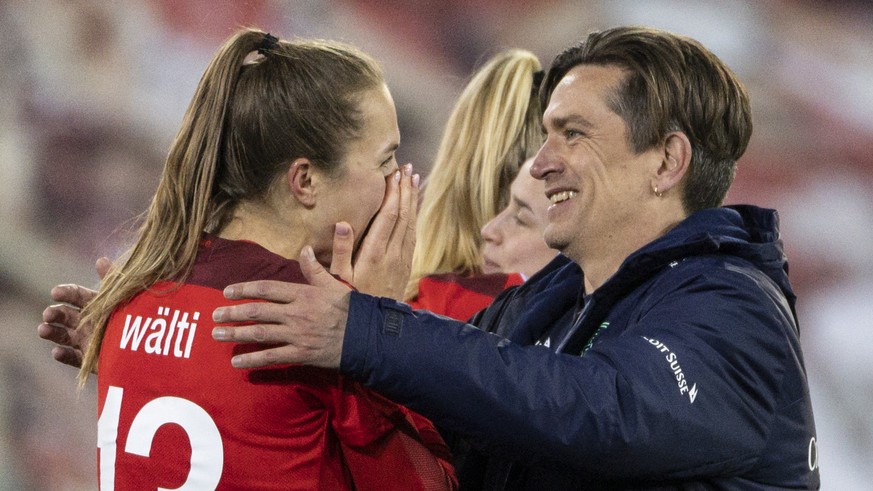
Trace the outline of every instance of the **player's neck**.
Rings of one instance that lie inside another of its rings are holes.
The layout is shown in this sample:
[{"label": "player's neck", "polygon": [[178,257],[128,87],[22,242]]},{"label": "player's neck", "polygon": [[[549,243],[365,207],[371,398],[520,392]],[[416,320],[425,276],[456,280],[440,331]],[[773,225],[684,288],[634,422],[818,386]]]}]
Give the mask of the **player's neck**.
[{"label": "player's neck", "polygon": [[249,203],[241,203],[236,208],[230,221],[218,234],[220,237],[231,240],[244,240],[254,242],[276,254],[289,259],[297,259],[303,246],[307,244],[308,237],[301,222],[295,219],[295,214],[285,214],[277,213],[273,207]]}]

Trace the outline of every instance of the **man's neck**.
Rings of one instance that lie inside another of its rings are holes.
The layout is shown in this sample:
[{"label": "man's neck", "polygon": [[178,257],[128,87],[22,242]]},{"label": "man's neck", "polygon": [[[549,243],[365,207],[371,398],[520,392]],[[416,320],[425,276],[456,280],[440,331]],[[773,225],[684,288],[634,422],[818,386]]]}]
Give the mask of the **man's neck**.
[{"label": "man's neck", "polygon": [[569,252],[568,256],[580,265],[584,273],[585,285],[585,292],[591,294],[613,276],[628,257],[648,244],[664,235],[680,223],[684,216],[678,216],[673,220],[650,221],[649,224],[630,229],[621,240],[611,240],[605,243],[593,244],[583,251]]}]

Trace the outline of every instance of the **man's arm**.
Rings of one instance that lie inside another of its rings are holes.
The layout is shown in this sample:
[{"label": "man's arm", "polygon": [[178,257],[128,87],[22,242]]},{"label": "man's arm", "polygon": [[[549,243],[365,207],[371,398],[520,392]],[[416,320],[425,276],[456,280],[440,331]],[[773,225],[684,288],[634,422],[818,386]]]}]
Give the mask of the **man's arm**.
[{"label": "man's arm", "polygon": [[[211,333],[217,341],[279,344],[281,346],[234,356],[230,361],[236,368],[248,368],[287,363],[305,364],[328,368],[339,368],[351,289],[332,276],[317,262],[311,246],[305,246],[300,255],[301,270],[310,284],[299,284],[266,280],[230,285],[223,291],[227,299],[260,299],[268,302],[256,302],[217,308],[212,314],[216,326]],[[240,322],[248,324],[241,326],[220,326]]]},{"label": "man's arm", "polygon": [[790,312],[778,308],[758,284],[741,275],[721,271],[675,283],[663,282],[664,296],[634,312],[646,313],[620,333],[604,334],[584,356],[556,353],[542,346],[520,346],[459,323],[424,314],[403,311],[403,305],[352,293],[341,370],[368,386],[432,419],[436,424],[469,436],[487,451],[513,459],[574,469],[583,474],[608,478],[682,478],[738,472],[754,464],[765,446],[780,396],[794,401],[781,384],[786,371],[793,362]]},{"label": "man's arm", "polygon": [[[773,415],[787,349],[781,327],[770,324],[776,312],[761,303],[761,290],[752,282],[738,286],[736,279],[713,285],[711,275],[702,280],[706,287],[666,293],[662,300],[641,310],[647,314],[620,334],[605,336],[584,356],[557,353],[543,346],[521,346],[453,320],[409,309],[405,304],[356,293],[342,297],[326,286],[293,285],[303,290],[290,295],[282,306],[258,303],[222,309],[223,322],[253,321],[255,325],[229,329],[235,341],[260,341],[290,344],[264,352],[244,355],[239,366],[297,362],[336,367],[386,396],[423,414],[438,425],[469,436],[490,451],[517,460],[558,466],[605,477],[678,478],[734,471],[751,466],[764,444],[769,420]],[[653,339],[667,344],[680,358],[685,377],[694,377],[700,392],[693,401],[682,389],[667,354],[651,343]],[[234,297],[270,298],[257,293],[259,287],[271,297],[286,286],[254,283],[240,286]]]},{"label": "man's arm", "polygon": [[[362,291],[377,295],[400,299],[403,294],[410,270],[415,241],[415,225],[420,176],[413,173],[411,164],[406,164],[398,172],[386,178],[386,192],[382,204],[358,250],[354,250],[354,232],[346,222],[336,224],[330,273],[341,278]],[[52,301],[61,303],[51,305],[44,310],[42,323],[38,325],[37,332],[40,337],[59,344],[51,350],[54,360],[76,367],[81,366],[84,348],[92,326],[80,325],[79,311],[96,295],[96,291],[79,285],[63,284],[52,288]],[[98,259],[96,266],[98,276],[103,279],[113,263],[106,257]]]}]

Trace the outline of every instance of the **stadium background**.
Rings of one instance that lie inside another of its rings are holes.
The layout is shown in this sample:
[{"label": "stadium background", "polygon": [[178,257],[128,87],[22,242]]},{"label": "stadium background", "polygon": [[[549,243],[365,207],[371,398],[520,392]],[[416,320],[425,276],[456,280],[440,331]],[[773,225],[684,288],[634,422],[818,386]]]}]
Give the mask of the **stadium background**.
[{"label": "stadium background", "polygon": [[423,174],[430,165],[448,112],[472,70],[488,56],[504,48],[523,47],[538,53],[545,66],[562,49],[591,30],[619,24],[648,24],[696,37],[730,64],[747,84],[752,96],[755,131],[727,203],[748,202],[779,209],[799,307],[803,343],[817,421],[823,489],[863,489],[873,480],[873,366],[869,362],[873,344],[873,117],[873,5],[862,1],[703,1],[429,0],[425,1],[227,0],[0,0],[0,313],[0,490],[87,490],[96,488],[96,413],[93,385],[77,396],[73,370],[50,361],[50,343],[38,339],[34,332],[52,285],[71,281],[95,286],[94,260],[101,255],[116,256],[124,247],[133,218],[146,207],[158,179],[163,159],[198,79],[217,45],[238,26],[257,26],[283,37],[321,37],[350,41],[376,56],[383,64],[398,107],[403,141],[398,160],[412,161]]}]

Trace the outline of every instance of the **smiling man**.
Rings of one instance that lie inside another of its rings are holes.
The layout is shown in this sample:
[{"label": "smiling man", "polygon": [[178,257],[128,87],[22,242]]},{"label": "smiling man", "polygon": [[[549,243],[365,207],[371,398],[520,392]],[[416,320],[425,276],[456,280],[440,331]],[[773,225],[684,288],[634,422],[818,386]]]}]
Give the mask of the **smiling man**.
[{"label": "smiling man", "polygon": [[563,253],[519,287],[506,291],[468,324],[413,310],[401,303],[353,292],[325,272],[310,255],[301,254],[301,267],[312,285],[260,282],[230,285],[226,298],[268,300],[216,309],[213,337],[219,341],[279,343],[232,359],[237,368],[296,362],[334,368],[422,414],[456,436],[456,464],[463,489],[816,489],[820,487],[815,429],[791,289],[775,211],[747,205],[721,206],[752,132],[749,98],[741,82],[719,59],[694,40],[650,28],[622,27],[593,33],[555,58],[541,90],[546,140],[531,166],[531,175],[543,181],[550,204],[545,242]]},{"label": "smiling man", "polygon": [[213,336],[219,340],[277,342],[283,345],[236,357],[233,364],[242,367],[289,361],[333,367],[421,413],[471,444],[456,454],[461,485],[471,489],[771,489],[817,489],[819,485],[815,430],[791,290],[775,212],[748,205],[721,206],[752,132],[749,98],[744,87],[719,59],[694,40],[649,28],[623,27],[595,33],[555,58],[541,91],[546,139],[529,172],[544,183],[550,203],[544,240],[563,253],[524,284],[506,292],[468,325],[408,309],[404,304],[348,291],[312,263],[304,267],[314,286],[262,283],[229,286],[227,298],[255,298],[273,301],[217,309],[216,322],[254,322],[251,326],[217,328]]}]

